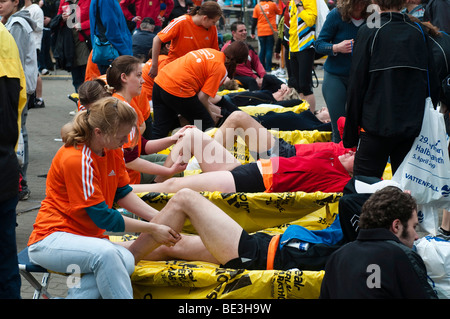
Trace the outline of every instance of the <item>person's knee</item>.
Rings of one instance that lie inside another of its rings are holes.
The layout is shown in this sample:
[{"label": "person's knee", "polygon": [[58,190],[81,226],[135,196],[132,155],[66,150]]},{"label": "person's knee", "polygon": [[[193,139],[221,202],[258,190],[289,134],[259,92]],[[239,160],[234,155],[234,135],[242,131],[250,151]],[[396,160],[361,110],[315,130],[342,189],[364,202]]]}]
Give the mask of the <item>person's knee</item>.
[{"label": "person's knee", "polygon": [[226,121],[229,121],[229,123],[228,127],[236,128],[243,127],[244,125],[244,123],[248,122],[250,116],[246,113],[242,111],[237,111],[239,112],[232,112],[229,116]]},{"label": "person's knee", "polygon": [[175,203],[183,205],[189,205],[192,201],[194,199],[199,195],[198,192],[192,190],[188,188],[183,188],[176,192],[176,194],[172,197],[171,201],[175,201]]},{"label": "person's knee", "polygon": [[199,194],[199,193],[188,188],[183,188],[179,190],[178,190],[175,195],[171,198],[170,203],[179,207],[180,210],[183,210],[189,213],[193,211],[192,207],[195,207],[199,202],[199,198],[204,196]]}]

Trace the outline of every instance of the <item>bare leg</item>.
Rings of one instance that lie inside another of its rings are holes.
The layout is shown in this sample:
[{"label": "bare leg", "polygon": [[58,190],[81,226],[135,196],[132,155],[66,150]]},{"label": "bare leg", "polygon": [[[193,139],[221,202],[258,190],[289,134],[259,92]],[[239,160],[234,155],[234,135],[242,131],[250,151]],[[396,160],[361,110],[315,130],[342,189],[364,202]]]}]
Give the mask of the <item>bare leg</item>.
[{"label": "bare leg", "polygon": [[444,208],[443,213],[443,215],[441,224],[441,228],[444,230],[449,232],[450,230],[450,214],[449,210],[445,210]]},{"label": "bare leg", "polygon": [[233,112],[225,121],[217,131],[214,137],[214,139],[220,143],[228,149],[233,146],[238,135],[243,138],[250,151],[255,151],[259,153],[264,152],[274,147],[276,141],[274,136],[264,127],[247,113],[243,112]]},{"label": "bare leg", "polygon": [[[159,246],[154,250],[143,256],[141,260],[159,261],[170,260],[178,260],[203,261],[217,264],[221,264],[206,248],[199,235],[190,235],[182,234],[181,240],[174,246],[170,247],[163,245]],[[129,241],[125,242],[117,242],[128,249],[134,244],[134,241]]]},{"label": "bare leg", "polygon": [[36,89],[36,98],[42,98],[42,79],[38,74]]},{"label": "bare leg", "polygon": [[[186,219],[188,217],[201,239],[200,241],[193,236],[184,238],[189,245],[182,245],[177,251],[184,256],[190,256],[193,258],[199,258],[202,256],[209,261],[217,261],[217,263],[224,264],[230,260],[238,257],[238,250],[239,242],[242,231],[242,227],[224,212],[201,195],[193,191],[186,189],[182,189],[176,194],[161,211],[158,215],[153,218],[152,222],[169,226],[176,231],[181,232]],[[135,257],[136,264],[157,248],[159,244],[155,242],[150,234],[143,233],[138,238],[129,248]],[[176,258],[177,249],[173,249],[171,258]],[[210,255],[206,253],[208,251]]]},{"label": "bare leg", "polygon": [[306,100],[310,106],[309,109],[312,113],[314,113],[316,108],[316,102],[314,94],[306,95],[306,96],[301,93],[300,96],[302,100]]},{"label": "bare leg", "polygon": [[[193,155],[198,161],[203,172],[220,171],[229,171],[241,164],[240,162],[220,144],[202,131],[196,128],[190,128],[185,131],[185,135],[175,144],[171,152],[165,161],[164,166],[171,167],[181,153],[186,164]],[[164,177],[158,176],[156,180],[158,182],[164,181]]]},{"label": "bare leg", "polygon": [[200,174],[182,177],[176,177],[168,179],[162,183],[148,184],[143,184],[131,185],[135,193],[148,192],[156,192],[175,193],[184,188],[188,188],[195,191],[207,191],[232,192],[236,192],[234,179],[230,171],[219,171],[215,172],[207,172]]}]

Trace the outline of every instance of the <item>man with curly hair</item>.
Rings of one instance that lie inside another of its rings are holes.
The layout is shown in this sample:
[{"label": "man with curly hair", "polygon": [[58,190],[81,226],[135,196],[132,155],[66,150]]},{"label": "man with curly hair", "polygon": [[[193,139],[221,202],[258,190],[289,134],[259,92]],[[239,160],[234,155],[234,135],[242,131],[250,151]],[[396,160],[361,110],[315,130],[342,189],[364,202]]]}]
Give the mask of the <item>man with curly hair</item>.
[{"label": "man with curly hair", "polygon": [[359,234],[355,241],[347,244],[331,255],[325,268],[325,274],[322,284],[320,298],[325,299],[348,299],[359,298],[391,299],[395,298],[422,299],[434,299],[438,297],[427,281],[427,272],[423,261],[417,253],[412,250],[414,242],[418,237],[415,229],[418,224],[417,209],[416,203],[412,196],[396,187],[388,186],[374,193],[363,205],[359,223]]}]

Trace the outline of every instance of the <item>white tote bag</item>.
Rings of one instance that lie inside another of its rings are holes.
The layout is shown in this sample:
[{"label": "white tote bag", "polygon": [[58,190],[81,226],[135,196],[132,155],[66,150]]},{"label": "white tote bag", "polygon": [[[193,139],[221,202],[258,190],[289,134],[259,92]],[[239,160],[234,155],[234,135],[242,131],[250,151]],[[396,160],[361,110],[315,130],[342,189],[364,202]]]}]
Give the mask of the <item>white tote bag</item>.
[{"label": "white tote bag", "polygon": [[450,209],[450,164],[445,126],[443,115],[439,111],[435,110],[430,97],[427,97],[425,105],[425,109],[421,131],[419,135],[415,140],[411,149],[392,178],[393,181],[399,184],[401,189],[411,191],[411,195],[415,198],[419,207],[419,218],[423,229],[431,234],[435,234],[435,227],[430,227],[432,224],[436,226],[437,220],[436,215],[441,208]]},{"label": "white tote bag", "polygon": [[430,284],[436,292],[440,300],[441,299],[450,299],[450,242],[436,237],[428,236],[421,238],[415,242],[415,247],[417,252],[422,258],[426,267],[428,280]]}]

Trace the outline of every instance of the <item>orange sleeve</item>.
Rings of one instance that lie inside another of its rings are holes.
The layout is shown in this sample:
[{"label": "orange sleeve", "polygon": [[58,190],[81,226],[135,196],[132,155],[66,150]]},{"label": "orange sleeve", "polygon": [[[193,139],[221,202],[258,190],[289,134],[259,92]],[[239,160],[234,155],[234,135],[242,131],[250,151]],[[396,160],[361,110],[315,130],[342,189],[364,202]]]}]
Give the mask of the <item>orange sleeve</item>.
[{"label": "orange sleeve", "polygon": [[209,75],[201,89],[202,92],[211,97],[215,96],[220,86],[224,81],[227,75],[227,72],[225,67],[223,61],[215,61],[215,63],[210,63],[205,66],[206,71]]},{"label": "orange sleeve", "polygon": [[273,183],[273,174],[272,161],[269,159],[260,159],[260,162],[262,166],[262,171],[263,181],[266,188],[265,192],[269,192],[272,187]]},{"label": "orange sleeve", "polygon": [[92,51],[91,49],[87,62],[85,74],[85,81],[89,81],[93,80],[101,75],[101,74],[98,68],[97,64],[95,64],[92,60]]}]

